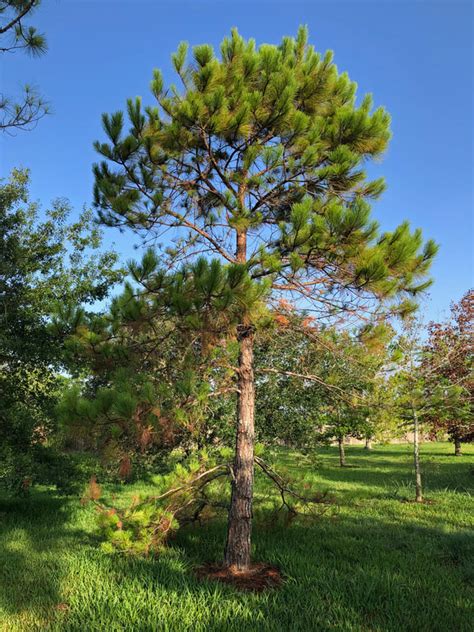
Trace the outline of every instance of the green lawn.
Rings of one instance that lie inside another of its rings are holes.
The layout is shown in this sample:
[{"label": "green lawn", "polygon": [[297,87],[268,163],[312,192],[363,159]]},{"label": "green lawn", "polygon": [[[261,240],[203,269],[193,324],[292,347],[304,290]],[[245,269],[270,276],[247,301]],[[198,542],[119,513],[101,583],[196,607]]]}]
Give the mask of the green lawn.
[{"label": "green lawn", "polygon": [[[424,444],[422,452],[428,504],[418,505],[402,501],[413,494],[410,445],[376,447],[370,454],[360,447],[347,447],[347,462],[358,467],[339,469],[335,448],[321,449],[318,467],[295,452],[280,452],[280,463],[294,474],[334,492],[338,507],[311,524],[293,524],[288,528],[255,523],[253,558],[278,564],[287,578],[281,589],[261,594],[239,593],[226,585],[198,582],[190,571],[195,564],[222,558],[225,528],[224,520],[183,530],[166,553],[158,559],[132,560],[101,553],[91,519],[92,507],[82,507],[77,499],[56,497],[51,491],[35,492],[29,500],[3,500],[0,504],[0,630],[122,631],[301,631],[324,630],[333,631],[460,632],[474,629],[473,585],[474,581],[473,491],[474,446],[463,446],[464,457],[454,458],[452,444]],[[265,486],[258,480],[260,494]],[[127,487],[120,494],[133,492]]]}]

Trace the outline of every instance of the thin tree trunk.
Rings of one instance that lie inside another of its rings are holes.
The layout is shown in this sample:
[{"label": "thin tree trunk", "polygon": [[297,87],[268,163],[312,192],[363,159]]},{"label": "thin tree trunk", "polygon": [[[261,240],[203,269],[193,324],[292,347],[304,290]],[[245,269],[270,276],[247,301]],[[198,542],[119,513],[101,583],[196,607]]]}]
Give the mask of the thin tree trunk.
[{"label": "thin tree trunk", "polygon": [[345,466],[345,451],[343,439],[344,438],[340,437],[338,438],[339,454],[340,466],[343,467]]},{"label": "thin tree trunk", "polygon": [[[238,336],[240,347],[238,366],[238,391],[236,440],[230,509],[228,517],[227,536],[225,551],[225,564],[230,570],[239,571],[246,570],[250,566],[251,550],[252,506],[253,494],[254,466],[254,422],[255,392],[253,362],[254,330],[251,323],[244,316],[242,324],[238,326]],[[237,260],[242,263],[246,261],[246,232],[237,232],[236,255]]]},{"label": "thin tree trunk", "polygon": [[454,451],[455,456],[462,456],[461,443],[460,439],[457,437],[455,437],[454,441],[455,451],[455,453]]},{"label": "thin tree trunk", "polygon": [[227,541],[225,551],[225,566],[235,570],[245,570],[250,565],[252,506],[254,470],[254,398],[255,400],[253,369],[253,332],[249,326],[242,333],[240,343],[237,422],[236,445],[233,472],[231,502],[228,520]]},{"label": "thin tree trunk", "polygon": [[368,437],[366,437],[365,442],[365,449],[367,450],[371,450],[372,448],[372,443],[370,438]]},{"label": "thin tree trunk", "polygon": [[418,417],[416,411],[414,407],[412,407],[413,420],[414,426],[413,425],[414,431],[413,435],[414,455],[415,476],[416,492],[416,502],[423,502],[422,487],[421,473],[419,451],[419,428]]}]

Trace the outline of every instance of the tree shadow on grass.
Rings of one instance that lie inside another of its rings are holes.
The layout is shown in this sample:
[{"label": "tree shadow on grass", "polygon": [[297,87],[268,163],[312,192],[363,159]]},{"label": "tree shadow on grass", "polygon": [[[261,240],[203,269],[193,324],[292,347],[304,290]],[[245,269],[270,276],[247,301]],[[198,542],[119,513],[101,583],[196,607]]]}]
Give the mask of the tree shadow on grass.
[{"label": "tree shadow on grass", "polygon": [[[105,594],[91,607],[105,614],[103,629],[132,630],[162,630],[204,632],[256,632],[368,631],[466,632],[471,629],[470,588],[474,579],[470,564],[474,555],[474,542],[467,532],[449,533],[440,528],[424,527],[371,517],[324,519],[311,524],[267,528],[256,525],[254,536],[254,560],[276,564],[286,577],[282,588],[259,594],[243,593],[214,581],[198,581],[192,569],[207,561],[221,561],[226,525],[220,520],[180,532],[169,550],[157,559],[128,560],[121,558],[113,563],[116,577],[109,593]],[[71,615],[82,622],[82,629],[92,629],[89,619],[82,619],[79,610]],[[81,629],[65,626],[63,630]]]},{"label": "tree shadow on grass", "polygon": [[[261,599],[253,597],[252,608],[260,627],[240,628],[247,630],[391,630],[443,632],[450,629],[462,632],[471,629],[472,602],[470,588],[474,583],[474,540],[469,532],[447,533],[441,528],[420,527],[411,523],[402,526],[397,522],[364,517],[360,519],[344,517],[334,519],[322,518],[311,525],[293,524],[290,528],[254,529],[255,560],[276,564],[286,576],[285,585],[279,590],[267,593]],[[187,530],[178,539],[195,565],[206,559],[219,560],[222,556],[224,526],[210,525],[198,530]],[[244,604],[249,597],[226,588],[227,598]],[[204,585],[200,589],[204,594],[213,587]]]},{"label": "tree shadow on grass", "polygon": [[[412,521],[400,523],[397,517],[366,515],[324,517],[307,524],[294,523],[290,527],[254,525],[254,560],[276,564],[285,575],[285,584],[279,589],[260,594],[239,593],[231,587],[195,578],[192,568],[205,562],[222,560],[226,524],[221,518],[180,531],[168,550],[157,558],[135,559],[103,554],[75,522],[76,499],[61,499],[43,494],[29,500],[0,503],[2,529],[0,605],[7,614],[16,614],[24,629],[131,631],[255,632],[370,631],[470,631],[469,591],[474,575],[470,565],[474,556],[474,543],[471,534],[463,531],[449,532],[444,528],[442,519],[428,526],[421,526]],[[75,559],[74,574],[67,575],[71,556]],[[64,613],[56,612],[63,599],[67,601]],[[27,618],[34,610],[36,618]]]},{"label": "tree shadow on grass", "polygon": [[34,491],[29,498],[0,498],[0,611],[7,615],[16,615],[20,625],[28,626],[38,623],[29,619],[33,609],[41,618],[41,612],[46,616],[49,611],[62,608],[60,585],[65,571],[64,564],[64,551],[79,541],[83,534],[81,530],[67,526],[75,499],[70,499],[55,496],[47,492]]},{"label": "tree shadow on grass", "polygon": [[229,611],[220,611],[223,603],[233,612],[231,618],[237,629],[252,629],[253,614],[250,608],[242,609],[232,592],[227,599],[224,586],[206,586],[195,578],[184,550],[176,542],[158,558],[135,558],[118,555],[107,555],[100,550],[100,540],[89,532],[78,527],[88,510],[80,507],[78,499],[58,497],[51,493],[34,491],[29,499],[0,499],[0,631],[26,630],[119,631],[191,630],[226,629]]}]

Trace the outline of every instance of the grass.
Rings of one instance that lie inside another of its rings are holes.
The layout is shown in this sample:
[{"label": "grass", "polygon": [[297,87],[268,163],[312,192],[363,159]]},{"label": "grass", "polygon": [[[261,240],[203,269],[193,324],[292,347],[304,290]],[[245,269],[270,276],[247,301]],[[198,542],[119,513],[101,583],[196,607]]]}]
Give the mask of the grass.
[{"label": "grass", "polygon": [[[473,488],[474,446],[463,446],[464,457],[452,457],[453,445],[436,443],[423,445],[423,462],[427,497],[433,502],[421,505],[403,501],[413,496],[410,446],[404,445],[377,447],[371,454],[359,447],[347,447],[347,461],[356,467],[338,468],[336,448],[321,448],[316,466],[293,450],[279,452],[280,466],[322,489],[330,489],[337,498],[337,509],[309,525],[293,523],[289,528],[256,523],[254,534],[254,559],[278,564],[287,578],[281,590],[257,594],[240,593],[227,586],[196,581],[191,571],[193,565],[222,558],[225,529],[224,520],[183,530],[166,553],[157,559],[127,559],[102,553],[95,538],[91,507],[83,507],[76,498],[60,498],[47,490],[35,492],[29,500],[3,500],[0,504],[0,631],[34,630],[91,631],[188,631],[290,632],[332,631],[461,632],[471,630],[474,617],[473,587],[474,583]],[[144,484],[124,488],[120,493],[123,497],[144,488]],[[258,493],[263,494],[264,483],[257,481]]]}]

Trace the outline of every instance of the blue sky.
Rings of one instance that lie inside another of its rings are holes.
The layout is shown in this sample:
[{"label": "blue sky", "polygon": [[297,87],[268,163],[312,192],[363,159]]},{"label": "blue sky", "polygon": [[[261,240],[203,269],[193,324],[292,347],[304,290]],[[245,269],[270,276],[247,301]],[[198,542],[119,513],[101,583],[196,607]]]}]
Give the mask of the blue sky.
[{"label": "blue sky", "polygon": [[[261,42],[278,43],[283,35],[294,35],[300,23],[308,24],[311,43],[320,51],[334,49],[337,66],[359,84],[358,95],[372,91],[376,105],[385,105],[392,117],[393,139],[384,160],[370,171],[386,177],[389,189],[374,206],[374,216],[389,230],[405,218],[441,244],[441,250],[433,269],[435,282],[424,308],[428,319],[445,316],[451,300],[457,300],[473,283],[473,55],[472,42],[473,6],[471,2],[447,1],[379,1],[217,0],[154,0],[45,0],[31,22],[46,32],[50,52],[38,60],[15,54],[2,59],[2,91],[13,93],[22,82],[36,83],[52,104],[53,114],[39,123],[34,131],[0,139],[0,174],[4,178],[13,167],[23,166],[32,169],[32,197],[45,205],[55,197],[68,197],[78,213],[92,198],[91,165],[96,159],[91,142],[102,137],[100,113],[122,108],[127,97],[143,95],[145,103],[150,102],[149,87],[153,67],[160,67],[171,80],[170,55],[183,38],[193,44],[209,42],[216,46],[234,25],[243,35]],[[114,241],[126,259],[133,255],[133,236],[107,229],[107,242]]]}]

